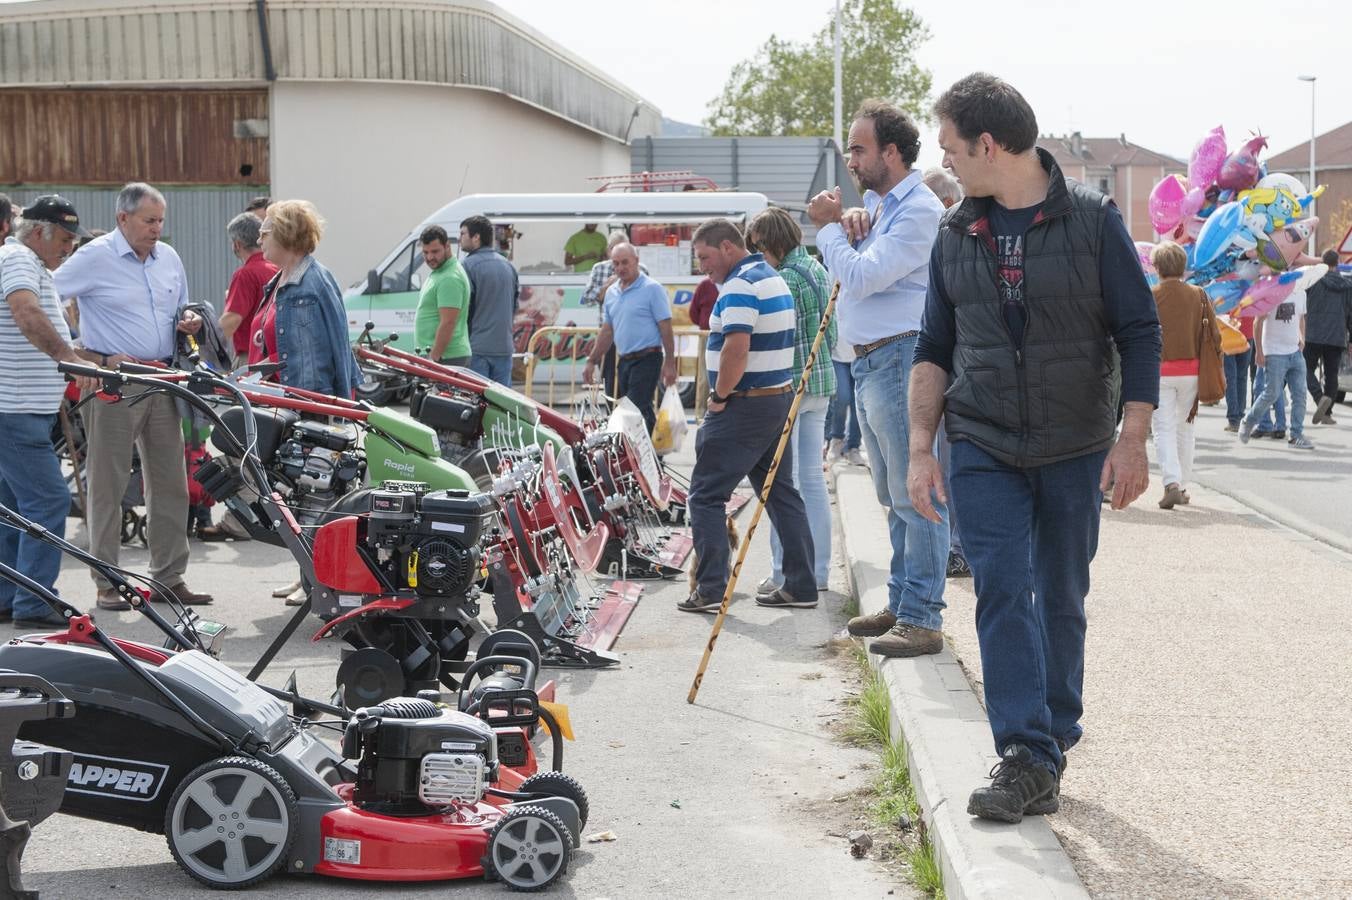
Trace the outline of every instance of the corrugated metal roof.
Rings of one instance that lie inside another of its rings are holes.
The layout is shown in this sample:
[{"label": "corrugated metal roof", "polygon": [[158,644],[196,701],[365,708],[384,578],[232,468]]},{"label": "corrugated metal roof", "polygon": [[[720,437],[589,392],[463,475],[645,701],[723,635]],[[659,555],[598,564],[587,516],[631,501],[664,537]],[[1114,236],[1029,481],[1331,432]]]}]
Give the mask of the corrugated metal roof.
[{"label": "corrugated metal roof", "polygon": [[[643,99],[488,2],[480,0],[269,0],[267,17],[275,76],[280,80],[359,80],[441,84],[495,90],[622,142],[632,134],[655,133],[660,127],[660,113]],[[139,0],[38,0],[29,4],[0,6],[0,84],[32,87],[124,85],[262,84],[267,77],[255,5],[247,0]]]},{"label": "corrugated metal roof", "polygon": [[[812,195],[828,186],[826,174],[832,156],[835,161],[835,182],[840,184],[847,207],[863,204],[841,157],[830,138],[796,137],[662,138],[645,137],[634,141],[631,147],[631,172],[688,170],[712,180],[725,189],[757,192],[763,194],[774,204],[799,211]],[[804,216],[799,216],[806,244],[815,241],[816,229]]]},{"label": "corrugated metal roof", "polygon": [[[219,312],[232,273],[239,264],[232,252],[225,228],[229,220],[243,210],[251,198],[266,190],[258,188],[163,188],[167,206],[164,240],[172,245],[183,260],[188,279],[191,300],[212,303]],[[42,194],[58,193],[72,202],[86,228],[108,231],[116,227],[115,206],[119,188],[97,188],[66,186],[0,187],[21,207]]]}]

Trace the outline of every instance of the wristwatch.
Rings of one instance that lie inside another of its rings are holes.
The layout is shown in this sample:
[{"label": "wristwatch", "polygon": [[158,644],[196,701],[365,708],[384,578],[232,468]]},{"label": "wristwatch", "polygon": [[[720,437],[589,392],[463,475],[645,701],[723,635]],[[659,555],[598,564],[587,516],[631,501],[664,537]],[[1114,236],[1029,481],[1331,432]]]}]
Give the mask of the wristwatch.
[{"label": "wristwatch", "polygon": [[727,403],[730,398],[719,395],[715,389],[710,389],[709,400],[713,403],[722,405]]}]

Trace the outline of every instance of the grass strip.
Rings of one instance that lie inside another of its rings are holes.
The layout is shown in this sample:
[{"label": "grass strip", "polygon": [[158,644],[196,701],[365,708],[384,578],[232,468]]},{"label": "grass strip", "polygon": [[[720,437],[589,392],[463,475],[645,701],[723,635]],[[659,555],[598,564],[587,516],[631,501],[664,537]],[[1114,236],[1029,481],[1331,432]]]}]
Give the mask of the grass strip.
[{"label": "grass strip", "polygon": [[901,843],[902,850],[898,855],[908,867],[912,881],[918,889],[937,900],[945,898],[941,874],[912,785],[904,738],[893,739],[890,732],[891,714],[890,694],[884,681],[871,665],[865,652],[856,645],[851,651],[863,679],[863,689],[850,702],[855,708],[854,720],[846,730],[845,739],[855,745],[881,748],[882,771],[874,787],[875,796],[869,805],[876,826],[903,832],[914,829]]}]

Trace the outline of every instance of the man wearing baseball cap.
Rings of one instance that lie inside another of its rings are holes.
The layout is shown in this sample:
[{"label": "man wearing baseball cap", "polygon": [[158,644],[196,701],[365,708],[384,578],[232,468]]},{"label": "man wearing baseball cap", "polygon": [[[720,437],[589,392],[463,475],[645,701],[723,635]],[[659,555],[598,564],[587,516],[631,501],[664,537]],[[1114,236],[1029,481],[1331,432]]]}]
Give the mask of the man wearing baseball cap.
[{"label": "man wearing baseball cap", "polygon": [[[43,195],[25,208],[15,231],[0,247],[0,322],[0,503],[62,537],[71,499],[50,437],[65,389],[64,377],[57,369],[56,361],[81,362],[73,348],[51,275],[71,254],[78,238],[87,235],[71,202],[56,195]],[[21,571],[40,584],[53,590],[62,559],[58,550],[10,527],[0,527],[0,561]],[[31,592],[7,582],[0,583],[0,621],[12,619],[16,627],[64,627],[64,619]],[[94,388],[92,379],[81,386]]]}]

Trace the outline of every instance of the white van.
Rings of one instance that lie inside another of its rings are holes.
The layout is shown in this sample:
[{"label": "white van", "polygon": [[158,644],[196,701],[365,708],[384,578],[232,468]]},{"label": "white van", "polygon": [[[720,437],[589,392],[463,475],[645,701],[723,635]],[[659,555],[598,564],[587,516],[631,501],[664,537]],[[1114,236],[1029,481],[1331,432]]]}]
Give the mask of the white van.
[{"label": "white van", "polygon": [[470,194],[445,206],[416,225],[369,272],[365,281],[350,288],[344,298],[353,339],[371,321],[377,337],[398,332],[400,348],[413,350],[413,328],[419,290],[428,271],[421,257],[419,235],[429,225],[441,225],[458,248],[460,223],[471,216],[484,215],[494,224],[497,247],[514,263],[520,275],[521,295],[515,330],[516,353],[525,353],[536,329],[553,325],[595,325],[599,320],[598,307],[582,303],[590,272],[572,270],[564,264],[566,244],[571,236],[591,223],[602,236],[614,229],[624,229],[650,276],[667,287],[672,299],[674,326],[689,325],[688,306],[695,287],[702,280],[691,252],[690,235],[701,222],[723,216],[742,227],[769,204],[765,195],[747,192],[687,191],[679,192],[552,194]]}]

